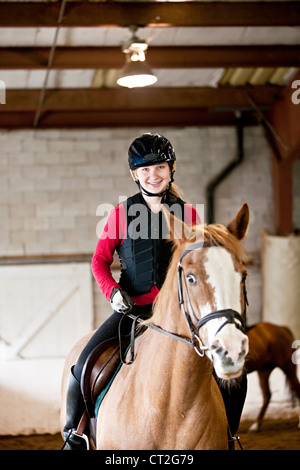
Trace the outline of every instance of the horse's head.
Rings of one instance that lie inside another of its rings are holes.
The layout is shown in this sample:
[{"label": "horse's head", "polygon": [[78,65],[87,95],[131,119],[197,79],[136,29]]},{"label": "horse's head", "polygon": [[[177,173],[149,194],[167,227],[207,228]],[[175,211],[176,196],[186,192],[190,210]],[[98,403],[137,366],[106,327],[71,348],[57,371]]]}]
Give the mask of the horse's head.
[{"label": "horse's head", "polygon": [[174,226],[179,223],[174,221],[172,232],[177,246],[173,259],[178,265],[178,278],[179,298],[181,302],[182,310],[187,320],[192,338],[199,342],[198,350],[200,354],[203,350],[213,363],[215,371],[220,378],[229,379],[240,377],[243,369],[245,357],[248,352],[248,339],[243,331],[243,327],[246,299],[245,281],[246,271],[243,263],[246,258],[240,242],[244,238],[248,228],[249,220],[249,207],[245,203],[227,227],[215,224],[203,227],[198,227],[194,233],[196,241],[191,242],[184,238],[176,237]]}]

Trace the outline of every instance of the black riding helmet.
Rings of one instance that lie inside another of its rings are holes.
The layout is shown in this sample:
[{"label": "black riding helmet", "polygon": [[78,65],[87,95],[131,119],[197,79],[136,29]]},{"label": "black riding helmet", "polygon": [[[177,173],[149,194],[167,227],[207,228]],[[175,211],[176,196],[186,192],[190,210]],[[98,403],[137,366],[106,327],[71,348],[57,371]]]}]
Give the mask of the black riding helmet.
[{"label": "black riding helmet", "polygon": [[176,159],[175,153],[170,141],[160,134],[153,134],[147,133],[135,139],[129,147],[128,155],[129,169],[134,170],[140,167],[166,162],[174,162]]},{"label": "black riding helmet", "polygon": [[[151,193],[143,188],[142,189],[146,195],[154,197],[165,195],[171,188],[171,184],[173,181],[173,175],[175,171],[175,164],[176,158],[174,149],[169,140],[160,134],[156,134],[146,133],[134,140],[130,146],[128,152],[128,161],[130,170],[133,171],[140,167],[148,166],[166,162],[169,164],[171,171],[171,179],[168,188],[162,193],[157,194]],[[140,183],[134,178],[140,190],[141,188]]]}]

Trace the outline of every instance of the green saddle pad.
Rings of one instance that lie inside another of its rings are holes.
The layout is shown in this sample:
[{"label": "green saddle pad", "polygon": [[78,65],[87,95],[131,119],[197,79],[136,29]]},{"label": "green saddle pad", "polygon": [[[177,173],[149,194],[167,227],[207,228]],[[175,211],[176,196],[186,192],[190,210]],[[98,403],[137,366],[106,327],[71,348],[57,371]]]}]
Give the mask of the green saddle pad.
[{"label": "green saddle pad", "polygon": [[120,369],[122,365],[121,361],[120,363],[116,370],[111,379],[100,393],[97,398],[95,404],[95,417],[97,417],[99,410],[99,408],[112,383]]}]

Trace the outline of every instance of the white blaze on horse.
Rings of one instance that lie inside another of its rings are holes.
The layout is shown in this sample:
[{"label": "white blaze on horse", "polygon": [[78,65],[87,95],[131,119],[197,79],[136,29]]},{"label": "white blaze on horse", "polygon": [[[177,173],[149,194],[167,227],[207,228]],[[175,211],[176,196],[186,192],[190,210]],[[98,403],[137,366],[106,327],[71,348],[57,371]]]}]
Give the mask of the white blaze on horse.
[{"label": "white blaze on horse", "polygon": [[[174,251],[165,282],[157,298],[152,317],[144,323],[149,327],[135,341],[135,360],[131,365],[120,369],[103,400],[98,412],[96,437],[97,449],[148,449],[152,450],[167,449],[183,450],[204,449],[228,449],[228,424],[222,395],[213,375],[213,371],[230,386],[242,374],[248,349],[248,339],[242,330],[243,316],[245,309],[245,293],[244,289],[245,271],[244,262],[246,258],[241,243],[247,231],[249,222],[249,208],[245,203],[228,226],[218,225],[200,226],[194,229],[193,242],[179,234],[187,233],[180,220],[171,218],[170,230],[174,241]],[[62,428],[64,424],[65,397],[70,368],[75,362],[88,338],[85,338],[75,346],[66,361],[63,383]],[[159,331],[153,330],[152,325],[157,325]],[[167,337],[165,332],[173,334]]]}]

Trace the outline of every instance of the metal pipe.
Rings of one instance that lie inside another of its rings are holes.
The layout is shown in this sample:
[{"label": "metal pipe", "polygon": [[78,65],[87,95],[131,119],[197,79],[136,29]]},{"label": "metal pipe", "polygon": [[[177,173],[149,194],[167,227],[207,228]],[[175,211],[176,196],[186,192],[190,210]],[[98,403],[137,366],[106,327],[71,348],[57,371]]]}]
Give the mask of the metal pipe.
[{"label": "metal pipe", "polygon": [[236,123],[237,147],[237,154],[236,158],[232,161],[216,176],[209,182],[206,188],[206,221],[208,225],[215,222],[214,204],[215,200],[215,190],[227,177],[243,160],[244,156],[243,141],[243,123],[242,118],[240,113],[236,113],[236,118],[237,116]]},{"label": "metal pipe", "polygon": [[60,8],[58,20],[53,43],[51,47],[48,62],[47,69],[42,88],[40,93],[38,105],[35,115],[34,120],[33,126],[35,129],[38,125],[43,105],[45,97],[48,81],[49,76],[53,62],[56,47],[60,28],[63,18],[67,0],[62,0],[61,6]]}]

